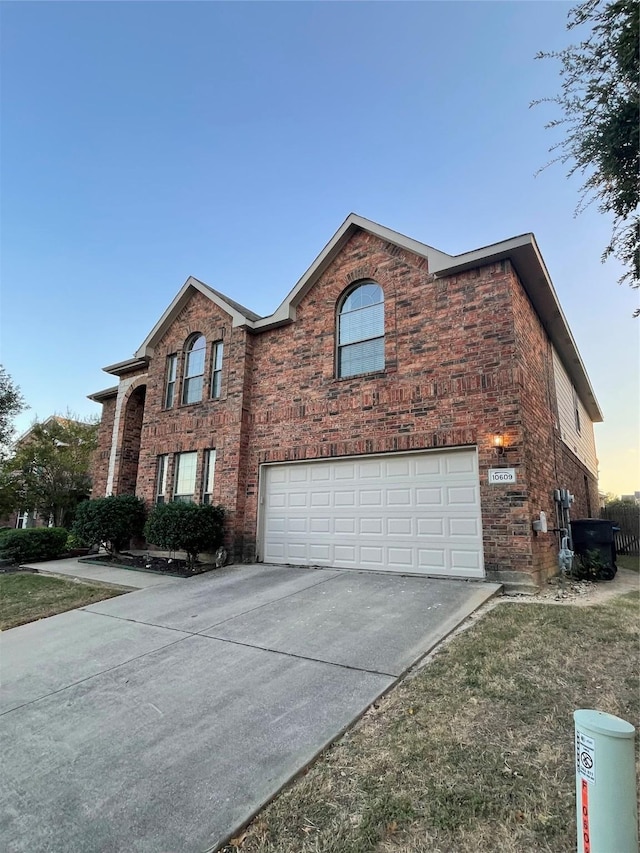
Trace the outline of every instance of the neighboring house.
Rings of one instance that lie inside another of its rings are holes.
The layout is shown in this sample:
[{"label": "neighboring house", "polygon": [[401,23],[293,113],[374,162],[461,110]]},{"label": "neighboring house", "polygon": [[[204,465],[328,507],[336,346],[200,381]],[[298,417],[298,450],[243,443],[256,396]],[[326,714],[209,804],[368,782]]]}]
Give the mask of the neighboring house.
[{"label": "neighboring house", "polygon": [[[453,257],[352,213],[273,314],[261,317],[196,279],[190,277],[132,358],[105,368],[119,383],[90,397],[103,406],[93,496],[135,492],[149,504],[175,499],[222,503],[228,514],[228,547],[235,560],[386,571],[464,578],[489,578],[530,586],[557,572],[556,490],[566,488],[575,496],[572,517],[590,516],[598,506],[597,469],[593,424],[603,417],[532,233]],[[549,533],[532,531],[541,511],[546,513]]]},{"label": "neighboring house", "polygon": [[[33,509],[24,508],[13,513],[1,522],[1,526],[21,529],[39,527],[51,526],[55,523],[52,515],[48,513],[43,514]],[[43,421],[33,424],[13,442],[12,451],[14,453],[23,447],[27,446],[32,439],[35,426],[46,427],[56,423],[64,426],[74,424],[78,426],[84,426],[83,422],[57,415],[52,415]]]}]

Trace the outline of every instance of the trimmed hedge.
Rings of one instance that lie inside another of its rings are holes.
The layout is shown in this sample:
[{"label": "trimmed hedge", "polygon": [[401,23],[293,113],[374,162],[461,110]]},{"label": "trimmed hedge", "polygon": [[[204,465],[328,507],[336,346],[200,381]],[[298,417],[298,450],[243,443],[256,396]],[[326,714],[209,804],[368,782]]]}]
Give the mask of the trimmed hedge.
[{"label": "trimmed hedge", "polygon": [[57,559],[65,553],[68,531],[64,528],[35,528],[3,530],[0,535],[0,558],[9,559],[18,564],[29,562]]},{"label": "trimmed hedge", "polygon": [[131,538],[142,534],[145,517],[145,507],[142,500],[132,495],[119,495],[85,501],[78,506],[71,532],[80,540],[90,546],[103,546],[111,553],[116,553],[128,547]]},{"label": "trimmed hedge", "polygon": [[194,569],[199,553],[205,551],[214,551],[222,545],[224,534],[224,509],[220,506],[206,505],[178,502],[156,505],[150,514],[144,528],[144,535],[147,541],[164,550],[178,550],[187,552],[187,563],[190,570]]}]

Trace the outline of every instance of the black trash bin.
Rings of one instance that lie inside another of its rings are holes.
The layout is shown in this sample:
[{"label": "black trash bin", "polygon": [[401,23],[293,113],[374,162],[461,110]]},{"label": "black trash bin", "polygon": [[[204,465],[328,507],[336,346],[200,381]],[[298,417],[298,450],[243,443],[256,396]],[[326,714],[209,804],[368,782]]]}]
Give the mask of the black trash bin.
[{"label": "black trash bin", "polygon": [[580,565],[584,568],[591,567],[598,579],[605,580],[612,580],[617,572],[614,530],[614,523],[606,519],[587,518],[570,521],[573,549]]}]

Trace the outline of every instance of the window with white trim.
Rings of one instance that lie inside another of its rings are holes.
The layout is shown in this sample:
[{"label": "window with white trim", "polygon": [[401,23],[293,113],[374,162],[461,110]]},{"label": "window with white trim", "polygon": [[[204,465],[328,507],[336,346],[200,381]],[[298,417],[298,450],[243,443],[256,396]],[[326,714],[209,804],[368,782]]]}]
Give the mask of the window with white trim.
[{"label": "window with white trim", "polygon": [[372,280],[360,284],[350,291],[343,300],[338,313],[337,324],[337,377],[346,377],[384,370],[385,363],[384,342],[384,295],[381,287]]},{"label": "window with white trim", "polygon": [[186,351],[182,399],[184,405],[201,401],[202,397],[206,347],[206,340],[203,335],[198,334],[191,337],[187,344]]},{"label": "window with white trim", "polygon": [[203,480],[202,503],[207,504],[212,503],[213,491],[215,479],[215,473],[216,449],[205,450],[204,459]]},{"label": "window with white trim", "polygon": [[572,385],[572,393],[575,425],[577,433],[580,434],[581,432],[581,427],[580,410],[579,401],[576,390]]},{"label": "window with white trim", "polygon": [[167,357],[166,368],[165,393],[164,400],[164,407],[168,409],[173,406],[175,395],[175,389],[177,374],[177,354],[172,354]]},{"label": "window with white trim", "polygon": [[164,503],[166,499],[168,468],[168,454],[164,454],[157,457],[156,484],[155,504],[160,504]]},{"label": "window with white trim", "polygon": [[175,462],[173,501],[193,502],[195,493],[196,485],[197,452],[176,453]]},{"label": "window with white trim", "polygon": [[211,392],[211,398],[217,398],[221,397],[222,379],[223,341],[217,341],[213,344],[212,359]]}]

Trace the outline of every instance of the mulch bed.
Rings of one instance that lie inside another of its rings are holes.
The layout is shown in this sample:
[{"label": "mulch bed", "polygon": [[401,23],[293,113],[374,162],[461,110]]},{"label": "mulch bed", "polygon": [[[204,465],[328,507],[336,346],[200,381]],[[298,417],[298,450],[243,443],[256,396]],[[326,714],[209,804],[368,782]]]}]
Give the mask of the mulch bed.
[{"label": "mulch bed", "polygon": [[80,558],[80,562],[162,574],[180,577],[191,577],[215,569],[216,565],[209,563],[197,563],[194,572],[188,569],[186,561],[182,559],[130,554],[123,551],[115,558],[108,555],[96,555],[84,558]]}]

